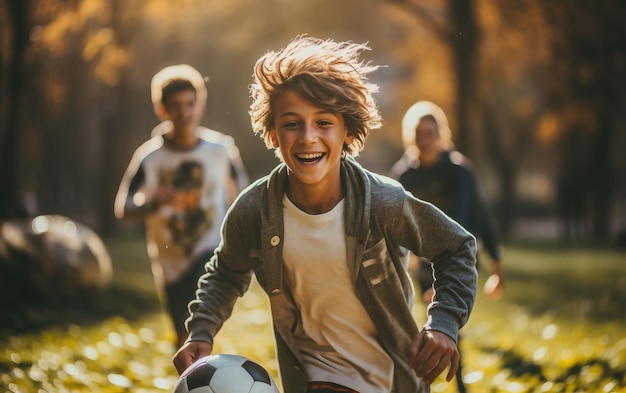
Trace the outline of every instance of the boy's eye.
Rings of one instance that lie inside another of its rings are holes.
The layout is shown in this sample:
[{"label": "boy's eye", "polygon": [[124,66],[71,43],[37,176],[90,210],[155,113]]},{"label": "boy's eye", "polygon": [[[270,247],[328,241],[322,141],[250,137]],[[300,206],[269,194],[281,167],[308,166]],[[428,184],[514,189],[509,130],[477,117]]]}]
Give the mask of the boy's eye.
[{"label": "boy's eye", "polygon": [[332,121],[328,120],[320,120],[319,122],[318,120],[318,125],[322,127],[327,127],[332,125],[333,124]]},{"label": "boy's eye", "polygon": [[[299,128],[303,126],[303,122],[298,120],[288,120],[290,121],[285,121],[282,125],[283,128],[287,129],[291,129],[291,130]],[[325,119],[320,119],[315,122],[316,126],[322,128],[327,128],[333,125],[335,123],[331,120]]]},{"label": "boy's eye", "polygon": [[285,128],[291,128],[289,129],[297,128],[299,125],[299,123],[295,121],[288,121],[290,122],[286,122],[284,125]]}]

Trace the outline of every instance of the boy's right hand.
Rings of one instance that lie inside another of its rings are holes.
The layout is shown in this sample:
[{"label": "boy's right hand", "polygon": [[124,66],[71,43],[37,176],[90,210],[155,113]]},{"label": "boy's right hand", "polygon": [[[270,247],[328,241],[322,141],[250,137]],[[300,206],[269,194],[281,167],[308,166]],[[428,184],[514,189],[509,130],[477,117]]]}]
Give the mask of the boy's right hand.
[{"label": "boy's right hand", "polygon": [[176,353],[173,360],[174,365],[179,375],[180,375],[194,362],[202,357],[210,355],[212,351],[212,344],[201,341],[192,341],[184,344]]},{"label": "boy's right hand", "polygon": [[441,332],[433,330],[423,330],[415,336],[410,347],[409,363],[416,375],[424,380],[427,384],[431,384],[448,366],[449,370],[446,376],[448,383],[454,376],[458,368],[459,360],[459,355],[457,345],[453,339]]}]

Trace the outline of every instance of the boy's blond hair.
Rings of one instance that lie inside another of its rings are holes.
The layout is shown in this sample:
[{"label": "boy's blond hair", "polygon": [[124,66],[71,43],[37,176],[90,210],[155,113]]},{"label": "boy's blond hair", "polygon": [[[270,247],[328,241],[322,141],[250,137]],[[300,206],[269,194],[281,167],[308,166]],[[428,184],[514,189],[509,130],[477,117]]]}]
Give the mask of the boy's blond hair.
[{"label": "boy's blond hair", "polygon": [[310,102],[334,113],[342,115],[350,135],[354,136],[354,143],[344,146],[344,152],[355,157],[363,148],[365,140],[371,129],[381,128],[382,120],[372,93],[378,92],[378,86],[367,82],[367,75],[380,67],[359,59],[360,52],[371,49],[366,45],[347,42],[324,41],[313,37],[298,36],[291,41],[286,48],[279,51],[269,51],[257,61],[254,68],[254,83],[249,87],[253,101],[249,112],[254,133],[263,138],[268,149],[274,148],[268,132],[274,128],[274,118],[273,107],[276,97],[286,90],[294,90]]},{"label": "boy's blond hair", "polygon": [[430,116],[436,122],[439,138],[439,142],[444,150],[449,150],[454,148],[454,147],[447,117],[443,109],[436,104],[430,101],[423,100],[415,103],[407,110],[402,120],[402,139],[406,154],[414,158],[419,157],[419,150],[416,143],[416,129],[423,118]]}]

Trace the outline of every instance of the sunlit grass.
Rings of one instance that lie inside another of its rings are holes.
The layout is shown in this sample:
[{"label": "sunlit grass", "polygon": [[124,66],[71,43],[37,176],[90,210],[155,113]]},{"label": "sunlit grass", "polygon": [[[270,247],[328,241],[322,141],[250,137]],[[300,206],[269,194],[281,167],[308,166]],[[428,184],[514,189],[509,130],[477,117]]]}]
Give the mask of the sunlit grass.
[{"label": "sunlit grass", "polygon": [[[626,392],[626,269],[626,255],[622,253],[597,250],[561,250],[554,248],[511,248],[505,251],[506,287],[504,297],[494,302],[480,293],[469,323],[462,331],[463,374],[469,391],[476,392]],[[456,392],[456,386],[438,381],[433,387],[433,392]],[[486,271],[482,271],[480,283],[484,282]],[[488,263],[483,262],[483,269],[487,269]]]},{"label": "sunlit grass", "polygon": [[[622,253],[599,250],[560,250],[555,248],[511,247],[505,251],[506,287],[504,297],[494,302],[480,294],[470,321],[462,331],[463,375],[470,392],[626,392],[626,256]],[[171,362],[174,337],[167,320],[157,307],[147,307],[145,313],[136,312],[137,308],[125,308],[119,303],[120,316],[104,317],[99,324],[77,319],[32,332],[0,337],[0,392],[134,392],[138,393],[171,392],[177,378]],[[263,364],[277,379],[274,343],[266,297],[255,284],[238,304],[234,313],[216,339],[215,353],[239,353]],[[156,295],[142,239],[108,241],[115,268],[114,279],[117,285],[138,287],[137,299],[155,299]],[[432,386],[432,392],[456,392],[456,385],[439,378]],[[424,306],[417,302],[414,313],[421,323],[424,317]],[[123,300],[115,296],[110,297],[122,303],[132,303],[134,299],[123,292]],[[487,274],[481,273],[481,284]]]}]

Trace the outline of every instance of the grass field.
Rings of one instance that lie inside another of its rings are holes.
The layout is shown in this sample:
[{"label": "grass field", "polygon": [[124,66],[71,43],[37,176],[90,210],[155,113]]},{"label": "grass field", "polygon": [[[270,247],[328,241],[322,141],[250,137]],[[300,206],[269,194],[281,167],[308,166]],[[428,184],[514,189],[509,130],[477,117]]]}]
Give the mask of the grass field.
[{"label": "grass field", "polygon": [[[463,374],[470,392],[626,392],[626,253],[599,249],[560,249],[554,246],[508,245],[505,250],[506,291],[501,299],[492,301],[479,294],[472,317],[462,332]],[[172,331],[160,309],[142,238],[109,240],[107,244],[114,262],[114,287],[86,307],[74,306],[62,308],[58,305],[32,311],[29,315],[37,322],[33,328],[25,332],[5,331],[0,337],[0,392],[100,392],[104,393],[125,392],[145,393],[170,392],[177,379],[171,360],[174,351]],[[237,305],[234,314],[217,337],[215,352],[240,354],[260,362],[277,378],[276,363],[266,298],[255,284]],[[456,392],[455,384],[439,379],[432,385],[432,392]],[[413,311],[419,323],[424,320],[424,307],[418,303]]]}]

